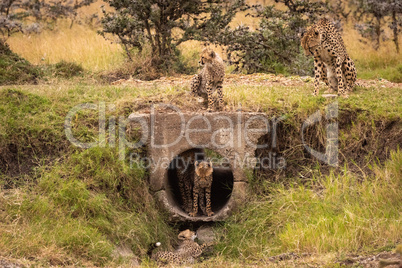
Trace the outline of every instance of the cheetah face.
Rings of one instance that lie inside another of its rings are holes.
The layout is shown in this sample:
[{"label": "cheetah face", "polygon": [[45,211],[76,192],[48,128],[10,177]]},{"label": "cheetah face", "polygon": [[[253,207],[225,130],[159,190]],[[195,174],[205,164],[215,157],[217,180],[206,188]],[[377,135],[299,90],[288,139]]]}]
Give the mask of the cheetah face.
[{"label": "cheetah face", "polygon": [[195,164],[195,170],[197,175],[201,177],[205,177],[211,175],[213,172],[212,162],[210,161],[202,161],[200,162],[196,161]]},{"label": "cheetah face", "polygon": [[194,241],[197,236],[195,232],[191,231],[188,229],[186,229],[186,230],[179,233],[178,238],[180,240],[190,240]]},{"label": "cheetah face", "polygon": [[306,56],[313,55],[312,49],[316,47],[321,45],[322,36],[319,30],[315,28],[311,28],[306,34],[302,35],[301,44],[305,52],[305,54]]},{"label": "cheetah face", "polygon": [[200,59],[199,64],[202,66],[209,63],[212,63],[216,55],[214,51],[212,49],[208,48],[204,48],[200,56]]}]

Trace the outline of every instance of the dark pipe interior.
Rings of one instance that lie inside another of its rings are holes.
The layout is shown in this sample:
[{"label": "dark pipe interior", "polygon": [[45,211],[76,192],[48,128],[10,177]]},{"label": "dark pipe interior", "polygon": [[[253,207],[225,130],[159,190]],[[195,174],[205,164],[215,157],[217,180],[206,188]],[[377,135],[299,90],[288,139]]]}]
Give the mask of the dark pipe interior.
[{"label": "dark pipe interior", "polygon": [[[225,206],[229,200],[233,189],[233,183],[234,179],[232,170],[228,167],[214,166],[212,189],[211,190],[211,204],[212,210],[215,214]],[[170,165],[168,169],[168,175],[166,187],[167,192],[168,196],[169,202],[184,213],[186,212],[182,208],[182,202],[178,182],[175,163],[177,163],[174,159]],[[196,160],[202,160],[206,157],[200,152]],[[200,208],[198,216],[203,216]],[[198,149],[191,149],[194,150],[200,150]],[[180,158],[180,155],[176,156]]]}]

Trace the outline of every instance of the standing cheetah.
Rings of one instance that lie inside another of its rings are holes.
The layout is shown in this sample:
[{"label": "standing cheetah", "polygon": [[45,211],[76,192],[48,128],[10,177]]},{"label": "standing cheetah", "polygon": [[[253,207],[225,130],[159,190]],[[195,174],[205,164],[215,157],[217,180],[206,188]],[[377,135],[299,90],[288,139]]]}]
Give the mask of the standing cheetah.
[{"label": "standing cheetah", "polygon": [[216,100],[213,100],[213,94],[216,89],[218,96],[218,100],[220,108],[223,108],[223,98],[222,87],[224,79],[225,73],[225,69],[223,61],[216,52],[209,48],[206,48],[202,51],[199,62],[201,66],[204,66],[201,71],[192,78],[191,85],[191,89],[192,93],[200,96],[207,94],[208,100],[208,112],[211,112],[211,108],[216,102]]},{"label": "standing cheetah", "polygon": [[192,194],[193,184],[194,172],[195,172],[194,168],[194,164],[197,158],[198,151],[189,150],[180,154],[177,159],[176,172],[178,179],[178,183],[181,197],[182,201],[182,206],[183,210],[187,213],[191,212],[192,208]]},{"label": "standing cheetah", "polygon": [[333,25],[327,18],[321,19],[315,24],[302,36],[301,43],[306,55],[313,55],[314,57],[315,80],[314,85],[314,95],[318,95],[319,91],[319,81],[320,77],[330,88],[330,91],[337,90],[339,95],[347,98],[347,92],[351,91],[356,81],[356,71],[354,63],[347,53],[342,38]]},{"label": "standing cheetah", "polygon": [[[200,207],[203,213],[209,217],[213,216],[215,212],[212,212],[211,205],[211,189],[213,177],[213,170],[212,163],[207,161],[200,161],[202,162],[195,161],[195,173],[193,189],[193,211],[188,214],[192,217],[196,216],[198,212],[198,203],[200,203]],[[206,201],[206,206],[204,205]]]}]

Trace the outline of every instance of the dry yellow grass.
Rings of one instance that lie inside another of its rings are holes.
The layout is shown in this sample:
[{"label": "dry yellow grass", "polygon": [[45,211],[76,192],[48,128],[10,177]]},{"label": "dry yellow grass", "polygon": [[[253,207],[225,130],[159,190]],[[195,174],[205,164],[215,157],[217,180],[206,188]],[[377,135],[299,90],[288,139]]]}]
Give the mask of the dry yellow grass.
[{"label": "dry yellow grass", "polygon": [[[395,46],[393,42],[389,40],[381,43],[380,49],[376,51],[370,44],[364,44],[358,40],[362,38],[355,29],[354,30],[350,23],[344,26],[344,31],[342,35],[345,42],[346,47],[352,59],[358,60],[365,62],[369,59],[373,62],[381,62],[386,66],[391,64],[392,65],[398,62],[401,63],[402,61],[402,53],[397,54]],[[401,43],[401,39],[400,37],[399,43]]]},{"label": "dry yellow grass", "polygon": [[58,62],[62,60],[81,64],[85,68],[94,71],[105,70],[115,67],[124,61],[124,55],[121,46],[106,40],[101,36],[96,33],[96,31],[87,26],[74,24],[72,28],[68,27],[66,22],[65,25],[61,25],[59,30],[55,31],[45,31],[38,35],[16,35],[11,37],[8,41],[12,50],[26,59],[35,64],[45,63],[50,64]]},{"label": "dry yellow grass", "polygon": [[[13,51],[35,64],[46,63],[55,63],[63,60],[80,64],[85,68],[92,71],[106,70],[116,68],[124,61],[125,55],[120,45],[111,42],[98,35],[95,29],[85,25],[74,25],[70,30],[69,22],[65,22],[59,26],[57,31],[45,31],[38,35],[16,35],[7,40]],[[358,67],[366,69],[366,71],[373,71],[379,68],[386,68],[390,66],[394,66],[402,62],[402,53],[397,55],[394,44],[390,41],[384,42],[380,49],[376,51],[369,45],[365,45],[358,41],[360,37],[357,32],[353,29],[353,25],[350,23],[344,27],[343,37],[348,51]],[[180,46],[183,56],[185,62],[191,62],[191,65],[197,64],[196,56],[201,49],[202,43],[194,41],[189,41]],[[244,13],[239,13],[231,24],[233,27],[244,24],[249,25],[253,28],[258,27],[258,21],[254,18],[250,17],[246,17]],[[100,6],[104,2],[98,1],[92,5],[81,10],[80,16],[83,17],[100,11]],[[249,0],[248,4],[273,4],[273,0],[261,0],[253,1]],[[221,47],[216,50],[221,54],[223,58],[226,58]]]}]

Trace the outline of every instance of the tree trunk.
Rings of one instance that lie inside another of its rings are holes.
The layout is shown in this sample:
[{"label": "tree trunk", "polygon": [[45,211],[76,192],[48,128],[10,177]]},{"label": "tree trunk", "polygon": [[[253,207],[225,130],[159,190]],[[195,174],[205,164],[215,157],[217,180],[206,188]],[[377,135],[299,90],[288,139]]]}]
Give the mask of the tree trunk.
[{"label": "tree trunk", "polygon": [[393,33],[393,37],[394,35],[393,41],[395,44],[397,53],[399,54],[400,50],[399,50],[398,33],[398,24],[397,19],[396,12],[394,9],[392,12],[392,17]]},{"label": "tree trunk", "polygon": [[376,41],[375,39],[374,49],[377,50],[379,49],[380,45],[381,26],[381,17],[376,17],[377,21],[377,22],[375,26],[375,30],[376,36],[375,35]]}]

